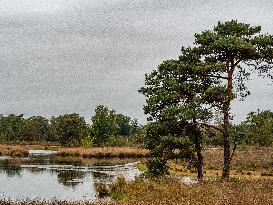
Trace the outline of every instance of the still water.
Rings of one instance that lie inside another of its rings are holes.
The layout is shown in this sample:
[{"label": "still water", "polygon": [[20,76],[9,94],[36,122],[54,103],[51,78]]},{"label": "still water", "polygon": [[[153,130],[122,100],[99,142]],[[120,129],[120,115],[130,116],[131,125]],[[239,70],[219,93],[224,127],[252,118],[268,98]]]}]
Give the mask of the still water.
[{"label": "still water", "polygon": [[110,184],[117,176],[123,176],[128,180],[134,179],[135,177],[140,175],[141,173],[136,167],[136,160],[129,159],[127,160],[112,159],[107,161],[103,160],[92,160],[77,158],[63,158],[57,157],[54,153],[39,151],[31,151],[28,158],[12,158],[4,156],[0,157],[0,198],[4,198],[19,201],[28,199],[49,200],[73,200],[80,201],[87,200],[92,201],[96,200],[95,183],[101,183]]}]

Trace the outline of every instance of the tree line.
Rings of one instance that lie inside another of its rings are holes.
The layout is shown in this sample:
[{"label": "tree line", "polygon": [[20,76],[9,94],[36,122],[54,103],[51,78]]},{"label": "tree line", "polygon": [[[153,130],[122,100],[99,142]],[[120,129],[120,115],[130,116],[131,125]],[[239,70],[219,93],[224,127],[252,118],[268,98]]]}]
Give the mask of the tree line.
[{"label": "tree line", "polygon": [[113,110],[109,110],[106,106],[100,105],[95,109],[95,113],[91,120],[91,125],[88,124],[83,117],[75,113],[62,115],[48,119],[42,116],[33,116],[25,119],[23,115],[17,115],[11,114],[7,116],[0,115],[0,141],[5,142],[18,142],[22,141],[31,142],[57,142],[64,146],[91,146],[95,145],[97,146],[112,145],[117,138],[124,139],[136,135],[141,129],[141,125],[139,125],[136,119],[132,119],[125,115],[117,113]]}]

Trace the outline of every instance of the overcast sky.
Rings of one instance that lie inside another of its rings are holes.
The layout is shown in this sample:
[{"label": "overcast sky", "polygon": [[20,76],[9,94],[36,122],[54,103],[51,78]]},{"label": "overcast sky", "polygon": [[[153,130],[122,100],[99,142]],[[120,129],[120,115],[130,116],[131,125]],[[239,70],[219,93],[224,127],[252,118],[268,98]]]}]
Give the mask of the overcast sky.
[{"label": "overcast sky", "polygon": [[[0,113],[6,114],[13,113],[27,116],[38,115],[49,116],[75,112],[85,116],[89,122],[96,106],[101,104],[106,105],[110,108],[134,118],[138,118],[140,122],[144,123],[146,118],[142,109],[145,99],[136,91],[144,84],[144,74],[156,69],[158,64],[167,59],[175,59],[179,56],[181,47],[191,45],[193,41],[193,35],[207,29],[212,29],[217,22],[234,19],[255,25],[261,25],[263,32],[273,33],[273,0],[153,0],[0,0]],[[259,109],[273,109],[273,92],[272,85],[268,85],[269,81],[255,77],[248,85],[252,94],[244,103],[233,103],[233,112],[237,122],[243,119],[249,111]]]}]

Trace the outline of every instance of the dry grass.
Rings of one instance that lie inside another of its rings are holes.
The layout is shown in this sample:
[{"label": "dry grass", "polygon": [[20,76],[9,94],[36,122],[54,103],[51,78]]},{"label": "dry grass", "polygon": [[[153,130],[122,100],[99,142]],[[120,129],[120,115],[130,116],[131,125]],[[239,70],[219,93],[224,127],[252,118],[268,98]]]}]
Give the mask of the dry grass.
[{"label": "dry grass", "polygon": [[75,162],[75,164],[86,165],[111,165],[124,164],[136,162],[140,162],[145,163],[147,159],[147,158],[140,157],[142,158],[133,158],[135,157],[127,158],[122,158],[116,157],[106,158],[100,159],[102,158],[87,158],[72,156],[62,157],[64,156],[58,156],[54,158],[55,161],[61,163],[66,163],[70,164]]},{"label": "dry grass", "polygon": [[7,155],[11,156],[24,157],[28,156],[28,150],[27,148],[23,146],[19,146],[5,145],[0,145],[0,155]]},{"label": "dry grass", "polygon": [[217,181],[213,182],[206,182],[190,185],[186,185],[174,180],[164,180],[156,181],[154,180],[148,181],[139,180],[134,182],[126,183],[115,193],[115,197],[118,197],[126,202],[116,204],[179,204],[184,205],[188,204],[203,205],[221,204],[254,205],[273,205],[273,181],[247,181],[247,180],[235,182],[221,182]]},{"label": "dry grass", "polygon": [[[232,166],[234,169],[241,170],[249,170],[254,171],[263,169],[272,168],[273,162],[273,147],[267,147],[261,148],[250,147],[243,149],[244,148],[238,149],[236,150],[232,161]],[[205,168],[221,169],[222,168],[223,160],[222,162],[223,156],[223,150],[221,149],[208,149],[204,151],[204,160]]]},{"label": "dry grass", "polygon": [[[190,205],[248,205],[273,205],[273,181],[250,181],[246,180],[237,182],[233,181],[229,182],[222,182],[218,181],[212,182],[204,182],[191,185],[185,185],[176,180],[167,179],[169,180],[147,180],[139,179],[135,181],[127,183],[118,183],[118,189],[111,193],[112,198],[116,198],[118,200],[114,200],[107,203],[95,203],[97,205],[107,204],[118,205]],[[12,205],[16,204],[29,205],[43,205],[47,204],[62,205],[75,205],[82,204],[91,205],[93,203],[61,202],[56,201],[51,203],[31,201],[33,202],[14,203],[5,201],[0,201],[0,205]]]},{"label": "dry grass", "polygon": [[[232,161],[231,172],[231,177],[239,178],[256,179],[260,178],[265,179],[269,179],[267,178],[273,179],[273,147],[261,148],[249,147],[247,148],[240,148],[235,151],[234,157]],[[220,177],[223,165],[223,149],[207,149],[203,151],[204,159],[204,177]],[[175,175],[192,176],[197,176],[195,169],[190,169],[183,163],[174,161],[169,164],[171,168],[171,173]]]},{"label": "dry grass", "polygon": [[105,147],[85,148],[81,147],[75,148],[62,148],[59,146],[34,145],[10,145],[0,144],[0,155],[21,156],[23,157],[28,155],[28,150],[33,149],[39,149],[43,150],[45,149],[54,150],[58,151],[58,156],[63,157],[72,157],[95,158],[111,158],[115,157],[124,158],[137,158],[148,157],[149,153],[148,154],[148,150],[138,148],[122,147]]},{"label": "dry grass", "polygon": [[136,148],[122,147],[99,147],[95,148],[63,148],[59,149],[57,154],[60,156],[77,156],[87,158],[103,158],[118,157],[122,158],[137,157],[147,157],[148,155],[148,150]]}]

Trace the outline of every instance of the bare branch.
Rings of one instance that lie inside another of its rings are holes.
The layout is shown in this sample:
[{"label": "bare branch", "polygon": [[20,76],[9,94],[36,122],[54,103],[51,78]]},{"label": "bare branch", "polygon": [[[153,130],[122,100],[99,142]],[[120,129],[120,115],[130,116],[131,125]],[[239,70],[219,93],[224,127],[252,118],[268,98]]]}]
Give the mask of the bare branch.
[{"label": "bare branch", "polygon": [[206,124],[207,123],[202,123],[199,125],[204,126],[210,128],[212,128],[221,132],[222,133],[224,133],[224,130],[214,125]]},{"label": "bare branch", "polygon": [[212,75],[204,75],[208,77],[213,77],[223,79],[228,79],[228,78],[224,76]]},{"label": "bare branch", "polygon": [[236,67],[241,61],[241,59],[239,59],[235,62],[234,67]]}]

